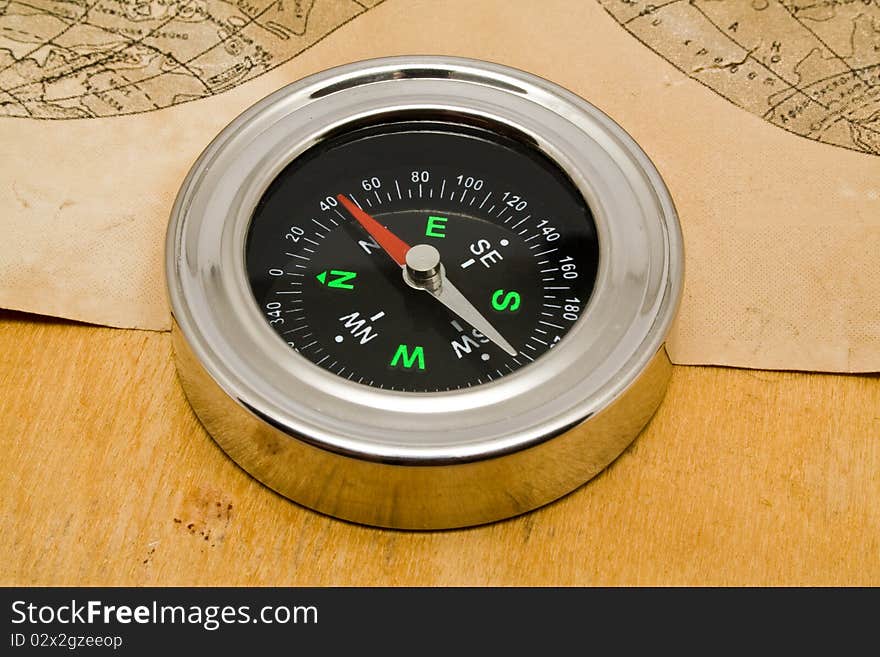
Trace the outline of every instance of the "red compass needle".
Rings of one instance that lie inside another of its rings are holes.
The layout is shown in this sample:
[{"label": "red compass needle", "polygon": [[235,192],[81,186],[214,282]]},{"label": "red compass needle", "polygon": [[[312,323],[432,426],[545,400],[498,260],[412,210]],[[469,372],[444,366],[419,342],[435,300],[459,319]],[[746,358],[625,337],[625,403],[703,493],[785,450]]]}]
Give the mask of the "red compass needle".
[{"label": "red compass needle", "polygon": [[406,254],[410,246],[365,212],[346,196],[339,193],[336,198],[390,257],[401,267],[406,267]]}]

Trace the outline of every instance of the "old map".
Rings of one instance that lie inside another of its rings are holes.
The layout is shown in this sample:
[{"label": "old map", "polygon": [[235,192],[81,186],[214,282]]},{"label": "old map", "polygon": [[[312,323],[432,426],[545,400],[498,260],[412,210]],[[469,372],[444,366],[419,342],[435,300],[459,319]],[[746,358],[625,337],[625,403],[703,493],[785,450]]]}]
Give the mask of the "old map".
[{"label": "old map", "polygon": [[45,119],[91,118],[145,112],[221,93],[280,65],[383,0],[0,0],[0,116]]},{"label": "old map", "polygon": [[[0,0],[0,116],[52,119],[101,117],[143,112],[221,93],[286,61],[383,0]],[[636,38],[691,77],[736,104],[793,133],[824,143],[880,155],[880,0],[599,0],[606,10]]]},{"label": "old map", "polygon": [[636,38],[692,78],[741,107],[786,130],[817,141],[875,155],[880,154],[880,0],[626,0],[599,0],[609,14]]}]

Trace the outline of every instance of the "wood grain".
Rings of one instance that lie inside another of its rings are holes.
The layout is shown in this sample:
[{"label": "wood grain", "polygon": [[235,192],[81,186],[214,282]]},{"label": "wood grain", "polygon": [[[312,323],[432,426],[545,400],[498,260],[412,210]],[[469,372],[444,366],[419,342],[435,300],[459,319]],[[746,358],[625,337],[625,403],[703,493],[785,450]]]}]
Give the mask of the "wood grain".
[{"label": "wood grain", "polygon": [[371,529],[337,521],[294,505],[252,480],[219,450],[190,411],[175,377],[168,334],[107,329],[0,312],[0,470],[0,584],[85,585],[747,585],[880,585],[880,378],[706,368],[676,368],[667,398],[646,431],[608,470],[573,494],[537,512],[494,525],[448,532],[414,533]]}]

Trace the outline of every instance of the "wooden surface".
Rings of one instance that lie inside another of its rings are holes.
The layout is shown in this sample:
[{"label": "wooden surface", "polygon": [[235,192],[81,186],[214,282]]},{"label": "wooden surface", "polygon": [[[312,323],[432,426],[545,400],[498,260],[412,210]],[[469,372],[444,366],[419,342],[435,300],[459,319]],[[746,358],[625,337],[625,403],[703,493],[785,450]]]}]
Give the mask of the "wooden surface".
[{"label": "wooden surface", "polygon": [[175,377],[168,334],[107,329],[0,312],[0,438],[2,442],[0,584],[183,585],[559,585],[880,584],[880,378],[751,371],[714,368],[676,368],[666,401],[646,431],[608,470],[573,494],[537,512],[490,526],[448,532],[414,533],[378,530],[343,523],[296,506],[252,480],[217,448],[191,413]]}]

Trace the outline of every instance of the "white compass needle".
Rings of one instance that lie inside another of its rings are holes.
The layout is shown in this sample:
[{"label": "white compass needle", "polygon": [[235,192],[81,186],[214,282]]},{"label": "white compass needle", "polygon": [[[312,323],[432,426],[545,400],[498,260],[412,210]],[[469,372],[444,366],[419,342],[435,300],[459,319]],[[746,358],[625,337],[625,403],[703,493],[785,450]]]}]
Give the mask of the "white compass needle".
[{"label": "white compass needle", "polygon": [[510,344],[446,277],[442,275],[442,283],[439,291],[426,290],[447,307],[510,355],[515,357],[518,352]]},{"label": "white compass needle", "polygon": [[421,244],[410,248],[406,255],[406,264],[403,268],[404,280],[412,287],[426,291],[491,341],[510,355],[515,357],[518,353],[464,295],[446,278],[445,269],[440,261],[439,252],[430,245]]},{"label": "white compass needle", "polygon": [[346,195],[338,194],[337,199],[368,233],[395,262],[402,267],[404,279],[411,287],[426,291],[514,358],[518,353],[446,277],[439,253],[433,246],[422,244],[411,247],[355,204]]}]

